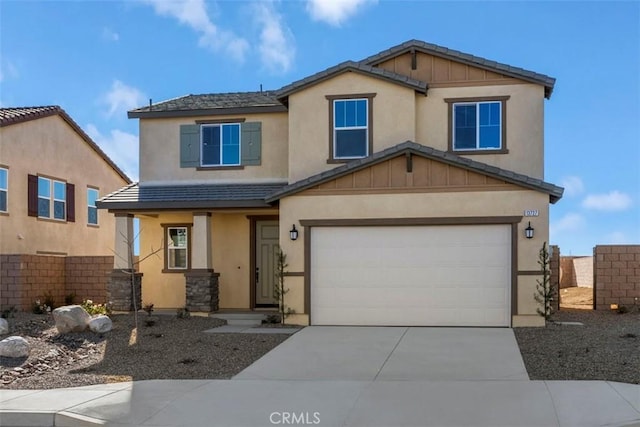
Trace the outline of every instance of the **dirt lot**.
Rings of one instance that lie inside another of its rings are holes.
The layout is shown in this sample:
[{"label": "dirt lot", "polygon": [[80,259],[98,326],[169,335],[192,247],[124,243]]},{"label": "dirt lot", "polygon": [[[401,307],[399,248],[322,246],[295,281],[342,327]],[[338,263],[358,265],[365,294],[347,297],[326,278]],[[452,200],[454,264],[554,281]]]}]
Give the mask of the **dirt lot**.
[{"label": "dirt lot", "polygon": [[102,335],[87,332],[59,335],[50,315],[37,315],[20,313],[10,320],[13,328],[11,334],[25,337],[30,342],[31,352],[27,359],[15,359],[0,357],[0,388],[23,389],[42,389],[68,387],[133,380],[164,379],[227,379],[238,373],[288,337],[281,334],[210,334],[202,331],[222,325],[225,321],[204,317],[191,317],[187,319],[178,319],[174,316],[154,316],[155,324],[146,327],[146,314],[141,315],[135,345],[132,341],[133,318],[131,314],[112,315],[114,330]]},{"label": "dirt lot", "polygon": [[581,287],[572,287],[568,288],[560,289],[560,307],[564,309],[585,309],[589,310],[593,309],[593,288]]}]

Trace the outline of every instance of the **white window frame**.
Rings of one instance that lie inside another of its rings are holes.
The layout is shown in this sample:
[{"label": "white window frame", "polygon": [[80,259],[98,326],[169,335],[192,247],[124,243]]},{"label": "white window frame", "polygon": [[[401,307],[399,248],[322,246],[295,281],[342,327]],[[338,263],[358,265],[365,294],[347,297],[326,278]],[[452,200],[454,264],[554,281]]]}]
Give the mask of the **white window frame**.
[{"label": "white window frame", "polygon": [[[66,182],[42,176],[38,176],[38,200],[44,199],[49,201],[49,211],[48,216],[40,216],[39,202],[38,205],[38,218],[42,218],[47,219],[64,222],[68,221],[67,220],[67,211],[66,188]],[[49,182],[49,197],[40,196],[39,188],[40,186],[40,180],[44,180]],[[61,202],[65,205],[63,211],[64,217],[62,218],[55,218],[55,202]],[[64,185],[64,199],[57,199],[55,196],[55,183]]]},{"label": "white window frame", "polygon": [[[96,201],[99,197],[99,190],[96,188],[91,187],[87,187],[87,224],[93,226],[99,226],[98,210],[96,205],[91,205],[89,202],[90,198],[89,197],[89,193],[91,192],[95,192],[96,194]],[[94,208],[96,211],[96,222],[94,223],[90,222],[90,217],[89,213],[91,208]]]},{"label": "white window frame", "polygon": [[6,188],[0,187],[0,192],[5,192],[6,209],[2,210],[1,208],[0,211],[2,213],[8,213],[9,211],[9,196],[8,192],[9,182],[9,171],[8,167],[0,166],[0,171],[4,171],[6,175]]},{"label": "white window frame", "polygon": [[[370,102],[369,98],[342,98],[333,100],[333,115],[332,119],[333,125],[333,158],[337,160],[344,160],[365,158],[369,156],[369,134],[370,130],[369,115]],[[366,108],[365,115],[367,124],[364,126],[351,126],[337,127],[336,122],[336,103],[341,102],[348,102],[350,101],[365,101]],[[347,130],[362,130],[363,128],[366,132],[364,141],[365,147],[365,154],[362,156],[346,156],[342,157],[337,155],[337,137],[338,131]]]},{"label": "white window frame", "polygon": [[[166,231],[167,235],[166,238],[167,243],[166,247],[167,253],[167,258],[166,269],[173,271],[177,270],[182,271],[189,269],[189,227],[185,226],[167,226]],[[185,261],[186,265],[183,267],[173,267],[170,265],[171,255],[170,256],[171,251],[176,251],[179,250],[185,250]],[[171,234],[171,230],[175,230],[180,229],[184,230],[185,236],[185,246],[173,246],[173,240],[170,238]]]},{"label": "white window frame", "polygon": [[[204,124],[200,126],[200,165],[203,167],[217,167],[242,166],[242,128],[241,123],[234,123]],[[204,152],[203,148],[204,144],[203,135],[205,128],[211,128],[216,127],[220,128],[220,164],[204,164]],[[223,126],[238,126],[238,163],[231,164],[231,163],[223,163]]]},{"label": "white window frame", "polygon": [[[502,130],[504,125],[503,120],[503,101],[477,101],[475,102],[457,102],[452,104],[452,114],[453,118],[452,123],[452,147],[453,151],[494,151],[503,149],[503,142],[502,138],[503,134]],[[456,106],[466,106],[469,105],[476,105],[476,129],[475,148],[456,148]],[[499,106],[500,127],[499,136],[499,147],[480,147],[480,104],[498,104]]]}]

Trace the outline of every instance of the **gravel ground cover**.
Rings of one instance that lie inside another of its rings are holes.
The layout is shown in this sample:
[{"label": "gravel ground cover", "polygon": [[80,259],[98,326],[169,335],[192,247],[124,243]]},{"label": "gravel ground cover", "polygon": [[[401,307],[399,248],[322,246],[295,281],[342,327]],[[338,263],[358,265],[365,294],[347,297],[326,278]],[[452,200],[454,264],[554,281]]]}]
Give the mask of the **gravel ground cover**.
[{"label": "gravel ground cover", "polygon": [[0,357],[0,389],[44,389],[70,387],[135,380],[164,379],[229,379],[286,339],[289,335],[275,334],[210,334],[202,331],[226,324],[223,320],[195,316],[185,319],[178,319],[174,316],[152,316],[155,323],[151,326],[146,326],[147,314],[141,314],[135,344],[131,344],[134,325],[132,314],[111,315],[114,330],[102,335],[87,332],[59,335],[50,315],[38,315],[19,313],[11,320],[12,330],[10,334],[23,336],[30,342],[31,351],[28,358],[16,359]]},{"label": "gravel ground cover", "polygon": [[529,375],[532,380],[604,380],[640,384],[640,311],[636,308],[625,314],[619,314],[615,311],[571,310],[561,310],[553,315],[553,322],[582,322],[584,326],[565,325],[549,322],[545,328],[514,328],[515,335]]}]

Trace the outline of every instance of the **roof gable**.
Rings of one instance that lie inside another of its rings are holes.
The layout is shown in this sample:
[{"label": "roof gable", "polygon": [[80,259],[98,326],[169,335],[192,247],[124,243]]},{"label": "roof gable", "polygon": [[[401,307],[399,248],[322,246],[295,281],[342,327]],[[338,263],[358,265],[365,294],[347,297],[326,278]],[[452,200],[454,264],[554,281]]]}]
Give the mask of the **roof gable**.
[{"label": "roof gable", "polygon": [[383,69],[352,61],[347,61],[335,66],[287,85],[277,91],[276,96],[280,101],[284,102],[288,96],[306,88],[347,72],[353,72],[384,80],[410,88],[422,93],[426,93],[427,85],[425,82],[413,79],[407,76]]},{"label": "roof gable", "polygon": [[109,166],[127,183],[131,183],[131,180],[104,152],[61,107],[55,105],[53,106],[29,107],[5,108],[0,108],[0,127],[4,127],[39,119],[57,115],[74,130]]},{"label": "roof gable", "polygon": [[[555,79],[549,76],[487,59],[418,40],[411,40],[361,60],[360,62],[371,66],[389,69],[389,62],[396,58],[407,54],[422,53],[430,57],[437,58],[444,61],[448,61],[470,67],[476,70],[482,70],[495,74],[488,77],[502,76],[506,78],[512,78],[542,85],[545,89],[545,96],[549,99],[554,87]],[[462,68],[458,67],[458,71],[454,68],[453,72],[462,72]],[[434,80],[428,79],[426,81],[431,85]],[[444,80],[437,76],[435,80]],[[434,68],[444,69],[441,67],[434,66]],[[417,75],[413,78],[423,77]]]},{"label": "roof gable", "polygon": [[[308,190],[320,191],[330,189],[332,185],[336,188],[347,188],[357,186],[356,179],[362,183],[360,188],[377,188],[394,189],[411,187],[432,188],[460,187],[469,190],[476,186],[498,185],[504,186],[509,184],[549,194],[550,202],[554,203],[562,197],[563,189],[552,184],[517,173],[421,145],[411,141],[408,141],[374,154],[367,158],[356,160],[289,185],[267,197],[266,201],[271,202]],[[428,164],[422,164],[421,172],[411,178],[410,185],[407,177],[401,175],[410,167],[408,163],[414,155],[433,161]],[[374,166],[387,163],[387,167],[382,167],[378,183]],[[356,173],[370,167],[369,178],[365,174]],[[405,159],[395,160],[405,155]],[[442,168],[441,164],[452,168]],[[390,168],[396,168],[395,174]],[[384,178],[384,171],[388,173]]]}]

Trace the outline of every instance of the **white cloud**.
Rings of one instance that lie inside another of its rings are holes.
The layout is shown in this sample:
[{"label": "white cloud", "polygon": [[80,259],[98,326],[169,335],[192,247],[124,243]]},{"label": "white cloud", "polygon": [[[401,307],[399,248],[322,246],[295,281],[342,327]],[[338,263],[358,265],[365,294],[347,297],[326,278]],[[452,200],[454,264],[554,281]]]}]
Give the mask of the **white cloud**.
[{"label": "white cloud", "polygon": [[110,91],[103,95],[101,99],[101,103],[108,105],[108,110],[107,115],[110,117],[117,113],[123,113],[131,109],[142,106],[144,104],[146,97],[139,89],[129,86],[118,80],[113,81]]},{"label": "white cloud", "polygon": [[107,41],[111,41],[115,42],[119,41],[119,34],[111,29],[107,27],[104,27],[102,31],[102,38]]},{"label": "white cloud", "polygon": [[277,12],[271,2],[259,2],[254,4],[255,20],[261,28],[259,50],[262,62],[267,69],[272,72],[276,72],[285,73],[291,69],[295,57],[296,51],[294,39],[290,29],[286,25],[283,20],[281,15]]},{"label": "white cloud", "polygon": [[582,205],[585,208],[604,211],[621,211],[630,207],[632,203],[632,200],[630,196],[624,193],[615,190],[605,194],[595,194],[589,195],[583,200]]},{"label": "white cloud", "polygon": [[212,22],[207,12],[207,8],[204,0],[142,0],[143,2],[152,6],[157,14],[163,16],[169,16],[177,19],[180,23],[188,26],[200,34],[199,45],[216,52],[224,49],[228,53],[235,59],[243,62],[245,54],[249,47],[248,42],[242,38],[235,35],[233,32],[221,29]]},{"label": "white cloud", "polygon": [[357,13],[360,9],[368,4],[372,4],[377,2],[377,0],[309,0],[307,4],[307,12],[311,15],[312,19],[325,22],[333,26],[339,26],[346,20]]},{"label": "white cloud", "polygon": [[111,130],[108,135],[103,135],[93,123],[86,126],[86,132],[115,163],[134,181],[138,181],[138,145],[139,143],[138,136],[133,134],[116,129]]},{"label": "white cloud", "polygon": [[557,221],[551,222],[550,227],[550,233],[554,239],[556,234],[566,231],[575,231],[581,229],[586,223],[585,219],[580,214],[572,213],[568,213]]},{"label": "white cloud", "polygon": [[575,196],[584,193],[584,184],[581,178],[577,176],[566,176],[561,181],[561,186],[565,188],[565,194],[568,196]]}]

